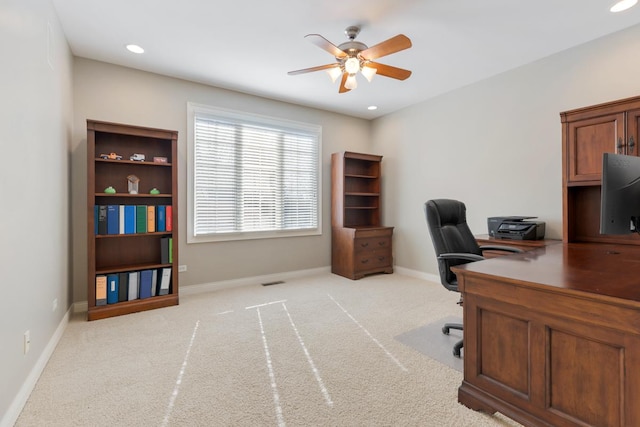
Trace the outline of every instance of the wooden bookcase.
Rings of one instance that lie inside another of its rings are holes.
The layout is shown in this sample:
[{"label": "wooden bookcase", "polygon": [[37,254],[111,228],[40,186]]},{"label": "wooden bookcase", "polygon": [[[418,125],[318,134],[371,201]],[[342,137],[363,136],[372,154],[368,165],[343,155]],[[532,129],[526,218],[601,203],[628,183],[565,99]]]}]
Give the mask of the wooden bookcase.
[{"label": "wooden bookcase", "polygon": [[[87,198],[88,230],[88,320],[93,320],[174,305],[179,302],[178,257],[177,139],[178,133],[174,131],[87,120],[88,192]],[[156,289],[160,289],[161,273],[167,267],[171,272],[169,289],[167,294],[116,302],[104,305],[96,305],[96,277],[111,274],[125,274],[147,270],[157,271]],[[139,232],[123,234],[119,227],[117,234],[99,234],[98,216],[95,206],[118,206],[123,205],[164,207],[165,212],[171,211],[171,229],[167,231],[168,217],[164,231]],[[127,177],[131,175],[138,177],[138,194],[129,194]],[[161,243],[164,238],[172,238],[171,255],[167,261],[167,252],[162,256]],[[101,154],[117,153],[122,159],[103,159]],[[145,154],[145,161],[129,160],[134,153]],[[111,186],[117,191],[113,194],[106,193],[105,189]],[[165,158],[167,162],[154,162],[154,157]],[[158,190],[159,194],[149,194],[153,188]]]},{"label": "wooden bookcase", "polygon": [[370,273],[393,273],[392,250],[392,239],[393,227],[381,226],[381,164],[382,156],[350,152],[332,153],[332,272],[351,279],[359,279]]}]

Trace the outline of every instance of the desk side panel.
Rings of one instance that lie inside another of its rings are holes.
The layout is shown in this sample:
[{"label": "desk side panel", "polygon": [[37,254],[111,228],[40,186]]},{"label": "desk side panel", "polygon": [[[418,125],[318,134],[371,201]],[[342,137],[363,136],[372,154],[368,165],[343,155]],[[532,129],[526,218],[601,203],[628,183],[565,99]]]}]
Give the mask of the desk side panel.
[{"label": "desk side panel", "polygon": [[583,426],[633,426],[640,418],[640,374],[636,368],[640,362],[640,336],[636,329],[640,321],[640,311],[624,304],[616,305],[608,298],[600,302],[596,297],[584,298],[546,288],[484,275],[468,274],[461,272],[458,276],[464,300],[464,380],[459,391],[459,401],[473,409],[491,412],[496,410],[526,425]]}]

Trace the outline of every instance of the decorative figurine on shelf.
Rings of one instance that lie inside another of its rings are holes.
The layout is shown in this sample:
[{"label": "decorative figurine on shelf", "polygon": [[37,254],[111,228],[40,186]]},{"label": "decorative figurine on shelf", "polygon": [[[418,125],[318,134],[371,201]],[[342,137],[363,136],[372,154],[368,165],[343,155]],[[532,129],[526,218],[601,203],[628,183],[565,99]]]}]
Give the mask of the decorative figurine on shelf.
[{"label": "decorative figurine on shelf", "polygon": [[100,156],[102,159],[115,160],[122,160],[122,156],[115,153],[116,152],[112,152],[108,154],[100,154]]},{"label": "decorative figurine on shelf", "polygon": [[133,161],[145,161],[145,154],[135,153],[130,156],[130,160]]},{"label": "decorative figurine on shelf", "polygon": [[139,179],[137,176],[133,175],[129,175],[128,177],[127,175],[128,185],[128,190],[129,194],[138,194]]},{"label": "decorative figurine on shelf", "polygon": [[160,191],[156,188],[155,187],[150,190],[150,194],[155,195],[161,194],[160,193]]},{"label": "decorative figurine on shelf", "polygon": [[104,193],[109,194],[115,194],[116,192],[115,188],[111,186],[108,187],[104,189]]}]

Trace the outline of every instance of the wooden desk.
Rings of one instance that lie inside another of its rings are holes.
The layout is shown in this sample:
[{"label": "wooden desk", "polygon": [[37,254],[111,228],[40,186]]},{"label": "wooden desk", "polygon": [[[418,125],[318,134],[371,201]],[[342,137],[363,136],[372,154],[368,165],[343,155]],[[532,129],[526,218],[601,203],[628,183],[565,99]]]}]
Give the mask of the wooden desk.
[{"label": "wooden desk", "polygon": [[[525,240],[503,239],[492,237],[487,234],[483,235],[476,235],[475,238],[479,246],[488,245],[497,245],[515,247],[527,251],[544,247],[549,245],[562,243],[561,240],[546,239],[540,240]],[[488,250],[483,252],[483,256],[486,258],[493,258],[497,256],[504,256],[509,252]]]},{"label": "wooden desk", "polygon": [[498,411],[527,426],[640,426],[640,289],[640,246],[573,243],[546,246],[532,251],[471,263],[455,268],[464,301],[464,380],[459,388],[458,401],[471,408],[491,413]]}]

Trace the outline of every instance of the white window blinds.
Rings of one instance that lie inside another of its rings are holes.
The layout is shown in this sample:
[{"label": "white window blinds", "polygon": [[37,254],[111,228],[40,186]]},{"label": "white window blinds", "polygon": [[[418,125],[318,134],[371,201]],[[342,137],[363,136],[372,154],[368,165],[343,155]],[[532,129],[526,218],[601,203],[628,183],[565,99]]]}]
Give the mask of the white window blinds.
[{"label": "white window blinds", "polygon": [[282,235],[282,231],[317,231],[319,227],[319,160],[320,128],[253,116],[243,117],[238,114],[210,114],[196,111],[193,117],[194,140],[193,171],[193,237],[222,235],[227,237],[242,234],[240,238],[255,237],[268,237],[272,235]]}]

